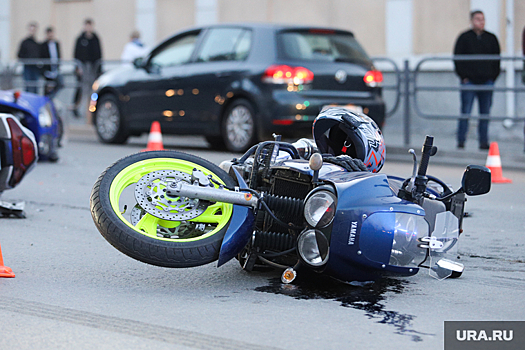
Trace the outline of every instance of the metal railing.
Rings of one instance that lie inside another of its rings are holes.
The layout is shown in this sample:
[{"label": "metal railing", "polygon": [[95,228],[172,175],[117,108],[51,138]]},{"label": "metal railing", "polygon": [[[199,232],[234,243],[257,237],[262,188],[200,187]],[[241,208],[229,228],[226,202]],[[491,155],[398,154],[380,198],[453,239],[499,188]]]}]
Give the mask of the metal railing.
[{"label": "metal railing", "polygon": [[[34,87],[40,89],[44,87],[45,81],[42,74],[40,74],[39,79],[34,82],[29,82],[24,80],[22,74],[25,65],[35,66],[40,72],[46,65],[58,65],[61,74],[66,76],[73,75],[76,68],[84,69],[84,66],[82,62],[77,60],[61,60],[57,61],[49,59],[25,59],[12,62],[3,67],[2,72],[2,76],[7,77],[6,83],[11,89],[20,88],[25,89],[29,87]],[[76,88],[81,86],[80,82],[68,82],[64,84],[63,88]]]},{"label": "metal railing", "polygon": [[[34,90],[40,94],[47,94],[46,88],[53,89],[58,84],[58,89],[54,94],[60,95],[56,99],[61,100],[64,106],[69,106],[68,110],[72,112],[78,111],[74,116],[85,118],[85,113],[91,92],[91,87],[93,82],[97,76],[96,72],[102,63],[97,61],[94,65],[86,64],[76,59],[68,60],[34,59],[26,59],[11,62],[0,67],[0,87],[5,90],[9,89]],[[23,76],[24,66],[29,65],[37,68],[39,72],[37,81],[26,81]],[[44,67],[49,65],[58,65],[58,73],[61,78],[53,80],[45,79],[43,73]]]},{"label": "metal railing", "polygon": [[401,96],[401,72],[398,66],[395,61],[389,58],[385,57],[371,57],[374,64],[378,63],[385,62],[392,66],[392,70],[394,74],[394,78],[395,80],[393,84],[383,84],[381,89],[388,91],[394,91],[394,102],[391,107],[386,110],[386,117],[393,115],[397,110],[400,104]]},{"label": "metal railing", "polygon": [[[480,116],[472,115],[458,114],[430,113],[423,111],[420,105],[418,97],[418,92],[428,91],[433,92],[466,91],[481,91],[504,92],[509,92],[516,93],[525,92],[525,87],[498,87],[494,85],[458,85],[452,86],[418,85],[418,75],[424,72],[421,67],[428,62],[447,61],[451,62],[462,61],[523,61],[525,57],[513,56],[485,55],[457,55],[446,57],[427,57],[420,60],[417,64],[413,72],[413,103],[414,109],[417,115],[424,118],[441,119],[454,119],[467,118],[476,119]],[[519,116],[514,108],[514,116],[504,115],[496,115],[492,114],[488,117],[492,120],[503,120],[511,118],[515,120],[524,120],[525,116]]]},{"label": "metal railing", "polygon": [[[382,87],[384,91],[392,93],[387,100],[386,116],[390,117],[400,109],[403,117],[404,144],[408,145],[410,141],[411,107],[416,116],[427,119],[441,119],[445,120],[465,118],[480,118],[475,115],[463,115],[459,113],[453,114],[440,112],[430,113],[424,110],[421,104],[421,94],[431,92],[434,100],[439,100],[438,93],[448,93],[456,91],[488,91],[518,94],[525,93],[525,87],[519,83],[517,87],[498,86],[460,85],[459,82],[437,85],[423,84],[418,80],[423,74],[436,72],[454,73],[454,61],[482,61],[493,60],[511,62],[513,72],[517,62],[525,61],[524,57],[518,56],[514,57],[494,55],[458,55],[454,56],[443,56],[425,57],[418,61],[413,71],[410,68],[409,61],[405,60],[401,70],[395,61],[387,57],[373,57],[372,60],[377,67],[393,78],[393,83],[384,83]],[[116,60],[110,60],[100,61],[88,67],[78,60],[60,60],[60,69],[63,75],[70,78],[64,82],[63,90],[81,89],[83,105],[88,101],[91,91],[91,85],[99,71],[101,64],[106,69],[118,66],[123,62]],[[25,88],[29,86],[22,78],[22,72],[23,64],[33,64],[41,66],[48,64],[56,64],[53,60],[35,59],[13,62],[8,64],[0,65],[0,83],[2,89]],[[75,68],[81,68],[85,73],[80,81],[75,78]],[[515,113],[510,117],[514,120],[524,120],[525,116],[518,113],[519,109],[515,108]],[[490,115],[489,120],[498,120],[509,119],[509,115]],[[440,64],[438,68],[422,69],[436,63]],[[36,85],[42,89],[45,82],[42,78]],[[450,105],[447,101],[441,104],[445,106]],[[517,105],[518,98],[514,98],[514,104]],[[520,68],[515,70],[520,72]]]}]

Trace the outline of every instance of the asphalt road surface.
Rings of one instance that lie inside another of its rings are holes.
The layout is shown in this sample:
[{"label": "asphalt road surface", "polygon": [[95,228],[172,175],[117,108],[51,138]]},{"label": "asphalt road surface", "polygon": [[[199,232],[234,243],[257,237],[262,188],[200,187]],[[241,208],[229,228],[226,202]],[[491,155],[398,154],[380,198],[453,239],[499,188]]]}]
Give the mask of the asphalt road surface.
[{"label": "asphalt road surface", "polygon": [[[506,171],[504,175],[512,179],[514,184],[494,185],[489,195],[468,198],[467,211],[471,214],[465,221],[459,255],[466,268],[462,278],[437,282],[424,271],[411,278],[390,279],[365,287],[355,287],[324,280],[300,280],[297,284],[284,286],[279,283],[280,272],[245,273],[234,259],[217,270],[215,264],[189,269],[169,269],[146,265],[127,257],[108,244],[96,230],[89,211],[89,195],[93,184],[104,169],[119,158],[144,148],[146,138],[134,139],[126,146],[99,145],[93,133],[70,134],[57,164],[39,163],[18,188],[4,193],[1,200],[25,200],[27,219],[0,219],[0,240],[5,265],[11,267],[16,274],[14,279],[0,279],[0,349],[369,349],[443,349],[444,320],[525,320],[525,218],[525,173]],[[207,150],[204,140],[194,137],[164,137],[165,147],[188,151],[217,163],[233,155]],[[454,166],[439,166],[430,164],[429,172],[457,186],[464,168]],[[387,161],[384,172],[409,176],[411,165],[407,163],[392,163]]]}]

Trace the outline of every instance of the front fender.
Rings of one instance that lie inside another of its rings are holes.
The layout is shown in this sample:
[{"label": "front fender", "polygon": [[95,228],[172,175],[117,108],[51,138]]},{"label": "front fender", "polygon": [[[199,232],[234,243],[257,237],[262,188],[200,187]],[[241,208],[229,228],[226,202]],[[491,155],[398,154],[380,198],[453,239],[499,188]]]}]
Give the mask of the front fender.
[{"label": "front fender", "polygon": [[[225,234],[221,247],[217,267],[221,266],[237,255],[246,245],[249,241],[252,235],[255,217],[251,208],[238,205],[234,205],[232,217],[227,231]],[[232,166],[232,169],[235,174],[240,189],[246,189],[248,187],[240,174]]]},{"label": "front fender", "polygon": [[232,217],[231,221],[222,243],[217,267],[221,266],[237,255],[246,245],[249,241],[253,232],[254,216],[252,209],[238,205],[234,205]]}]

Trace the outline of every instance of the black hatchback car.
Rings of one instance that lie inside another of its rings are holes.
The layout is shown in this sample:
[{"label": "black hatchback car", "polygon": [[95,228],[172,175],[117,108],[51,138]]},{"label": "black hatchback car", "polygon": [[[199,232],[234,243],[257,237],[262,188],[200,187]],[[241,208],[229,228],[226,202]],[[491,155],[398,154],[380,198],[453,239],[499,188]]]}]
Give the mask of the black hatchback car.
[{"label": "black hatchback car", "polygon": [[192,29],[179,33],[159,44],[145,57],[105,73],[95,81],[89,109],[93,114],[93,121],[100,140],[106,143],[124,143],[129,136],[148,132],[152,121],[160,121],[163,133],[203,135],[213,147],[222,147],[235,152],[244,151],[257,141],[270,138],[273,132],[287,137],[310,136],[312,122],[323,107],[331,105],[345,106],[366,113],[382,127],[385,116],[385,106],[381,92],[382,73],[374,69],[372,62],[351,32],[333,29],[261,24],[221,24]]}]

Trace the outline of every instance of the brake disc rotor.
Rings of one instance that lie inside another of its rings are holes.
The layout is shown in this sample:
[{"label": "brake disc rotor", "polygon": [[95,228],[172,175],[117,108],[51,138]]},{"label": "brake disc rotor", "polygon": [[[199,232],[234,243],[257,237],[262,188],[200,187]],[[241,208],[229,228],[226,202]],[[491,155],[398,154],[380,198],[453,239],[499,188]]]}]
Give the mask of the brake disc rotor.
[{"label": "brake disc rotor", "polygon": [[138,181],[135,188],[135,198],[139,206],[148,213],[158,218],[171,221],[180,221],[192,219],[199,216],[207,209],[209,202],[199,200],[185,197],[171,197],[166,194],[166,189],[168,185],[182,181],[189,183],[191,182],[191,175],[175,170],[159,170],[147,174]]}]

